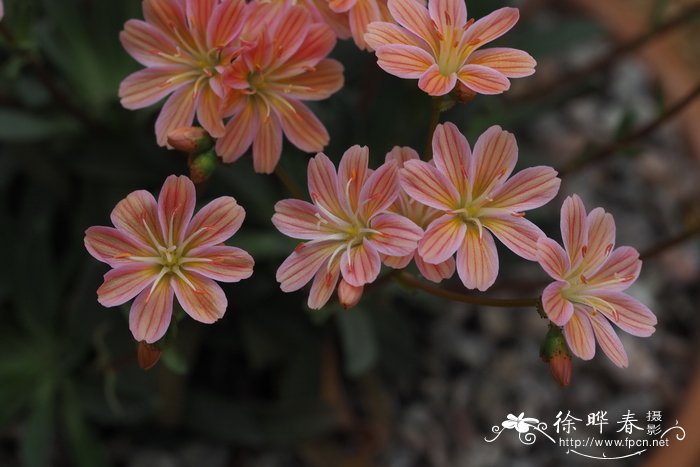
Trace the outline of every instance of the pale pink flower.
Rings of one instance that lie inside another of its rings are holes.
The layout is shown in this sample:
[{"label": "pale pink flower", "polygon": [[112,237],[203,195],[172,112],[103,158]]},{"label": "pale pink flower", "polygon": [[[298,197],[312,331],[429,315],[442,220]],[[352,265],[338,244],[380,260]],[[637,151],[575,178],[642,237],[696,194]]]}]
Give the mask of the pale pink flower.
[{"label": "pale pink flower", "polygon": [[308,11],[300,6],[286,5],[282,8],[269,4],[250,4],[254,7],[250,14],[255,19],[243,34],[247,47],[225,72],[224,81],[226,86],[233,89],[227,100],[224,111],[226,115],[233,115],[227,124],[223,136],[217,141],[216,150],[225,162],[234,162],[252,145],[255,172],[271,173],[278,163],[282,149],[282,134],[301,151],[314,152],[321,151],[330,139],[324,126],[303,102],[325,99],[343,86],[343,67],[338,61],[325,58],[337,43],[333,32],[326,24],[314,22]]},{"label": "pale pink flower", "polygon": [[370,46],[375,49],[379,66],[389,73],[402,78],[417,79],[420,89],[433,96],[443,95],[451,91],[458,82],[476,93],[487,94],[498,94],[510,88],[509,79],[527,76],[534,74],[535,60],[524,51],[508,48],[477,49],[501,36],[513,27],[520,15],[516,8],[501,8],[475,22],[467,19],[467,10],[464,0],[429,0],[427,9],[415,0],[389,0],[388,7],[398,25],[384,22],[373,23],[369,27],[365,39]]},{"label": "pale pink flower", "polygon": [[99,303],[107,307],[119,306],[135,297],[129,316],[129,326],[135,340],[152,343],[160,339],[166,332],[171,320],[174,293],[185,312],[198,322],[211,323],[221,318],[227,307],[227,299],[221,288],[215,281],[236,282],[251,276],[254,262],[248,253],[236,247],[227,246],[222,243],[239,229],[246,213],[232,197],[220,197],[207,204],[193,217],[196,197],[194,184],[187,177],[174,175],[167,178],[160,193],[158,201],[146,190],[135,191],[119,202],[110,215],[115,228],[99,226],[87,228],[84,245],[92,256],[114,268],[104,275],[104,282],[97,291]]},{"label": "pale pink flower", "polygon": [[575,195],[564,200],[561,212],[561,230],[564,248],[551,239],[544,237],[538,241],[538,261],[543,268],[555,281],[546,287],[541,298],[544,310],[552,322],[563,327],[565,338],[573,353],[584,360],[594,357],[596,339],[604,352],[617,366],[627,367],[628,358],[620,340],[611,326],[609,320],[628,333],[637,336],[646,337],[651,335],[657,322],[655,315],[643,304],[623,292],[638,278],[641,268],[638,252],[633,248],[625,246],[613,249],[615,241],[615,224],[612,216],[601,208],[594,209],[588,215],[581,199]]},{"label": "pale pink flower", "polygon": [[[455,263],[452,256],[439,264],[431,264],[424,261],[420,254],[414,252],[403,256],[383,256],[383,263],[395,269],[404,269],[414,258],[417,267],[423,276],[430,281],[438,283],[447,278],[452,277],[455,271]],[[390,210],[406,217],[423,229],[427,228],[431,222],[441,216],[442,212],[418,202],[409,195],[402,188],[400,194]],[[394,147],[386,156],[387,161],[394,160],[401,168],[408,160],[420,160],[416,151],[408,147]]]},{"label": "pale pink flower", "polygon": [[222,66],[227,65],[236,54],[238,35],[244,23],[246,6],[245,0],[143,0],[143,10],[145,21],[137,20],[127,21],[120,35],[121,42],[129,54],[146,68],[132,74],[122,81],[119,90],[122,105],[129,109],[137,109],[149,106],[169,95],[156,121],[155,128],[158,144],[162,146],[167,145],[167,133],[178,128],[191,126],[195,116],[201,125],[214,137],[222,136],[224,128],[220,109],[225,93],[222,87],[220,70]]},{"label": "pale pink flower", "polygon": [[[376,279],[381,267],[380,254],[402,256],[412,253],[423,233],[421,229],[409,220],[388,210],[399,194],[399,177],[397,165],[390,161],[373,171],[368,168],[368,151],[367,147],[353,146],[343,154],[337,174],[332,162],[322,153],[311,159],[308,166],[308,185],[313,203],[294,199],[277,202],[272,220],[278,230],[290,237],[309,241],[298,246],[277,270],[277,279],[283,291],[291,292],[299,289],[314,278],[307,305],[317,310],[327,302],[340,277],[350,286],[360,288]],[[346,297],[349,302],[361,291],[348,289]]]},{"label": "pale pink flower", "polygon": [[558,192],[560,181],[554,168],[541,166],[524,169],[508,179],[517,161],[517,145],[514,136],[497,126],[491,127],[478,138],[473,154],[466,139],[453,124],[447,123],[436,128],[432,142],[434,165],[423,161],[413,160],[405,162],[402,171],[402,185],[404,190],[416,200],[441,212],[441,216],[431,222],[419,244],[417,252],[426,263],[437,264],[445,261],[457,252],[456,263],[458,274],[466,288],[485,290],[493,284],[497,276],[499,266],[497,252],[492,234],[517,255],[530,260],[537,259],[537,240],[545,235],[538,227],[524,218],[524,212],[543,205],[550,201]]},{"label": "pale pink flower", "polygon": [[343,13],[347,14],[349,25],[354,42],[361,50],[372,50],[370,46],[365,39],[365,35],[368,30],[369,25],[373,22],[384,21],[392,21],[391,15],[387,7],[387,0],[326,0],[331,10],[337,13]]},{"label": "pale pink flower", "polygon": [[348,15],[344,13],[336,13],[331,7],[328,0],[258,0],[258,3],[269,3],[281,6],[290,4],[295,5],[300,5],[309,11],[316,22],[323,22],[332,28],[336,35],[340,39],[348,39],[351,35],[348,19]]}]

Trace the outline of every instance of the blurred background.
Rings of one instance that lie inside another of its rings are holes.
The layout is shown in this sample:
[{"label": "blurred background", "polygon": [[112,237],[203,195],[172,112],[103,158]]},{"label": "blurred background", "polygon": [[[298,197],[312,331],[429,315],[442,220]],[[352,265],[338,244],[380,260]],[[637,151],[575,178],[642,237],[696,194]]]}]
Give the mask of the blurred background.
[{"label": "blurred background", "polygon": [[[144,188],[156,194],[168,174],[187,174],[186,156],[157,147],[152,129],[159,107],[133,112],[121,108],[116,93],[120,81],[139,66],[121,48],[117,35],[128,18],[142,18],[140,1],[5,0],[5,17],[0,24],[0,244],[4,246],[0,274],[0,466],[247,467],[404,467],[593,465],[597,461],[575,456],[543,439],[527,447],[510,431],[491,444],[484,441],[509,413],[526,415],[551,424],[560,410],[584,419],[572,437],[585,438],[598,430],[584,425],[586,414],[604,409],[610,416],[609,438],[621,437],[613,423],[630,409],[644,425],[647,411],[662,411],[664,428],[678,420],[688,437],[614,465],[700,466],[700,378],[697,374],[700,287],[699,198],[700,128],[700,2],[687,0],[569,0],[469,1],[469,16],[478,18],[505,4],[521,8],[521,22],[497,44],[526,50],[539,61],[535,76],[514,81],[511,91],[500,97],[478,97],[443,114],[473,141],[489,126],[497,123],[516,135],[520,150],[519,168],[546,163],[564,173],[559,198],[528,216],[558,240],[559,207],[565,196],[579,192],[589,210],[600,205],[616,217],[619,245],[632,245],[645,255],[642,276],[629,292],[653,309],[660,320],[655,335],[644,340],[620,333],[630,358],[629,369],[618,369],[599,353],[590,363],[575,359],[571,386],[561,389],[552,379],[538,352],[548,326],[533,309],[498,309],[451,302],[385,280],[367,290],[360,304],[347,312],[334,304],[314,313],[306,308],[307,291],[283,295],[274,277],[276,269],[296,244],[276,231],[270,223],[274,202],[290,196],[275,177],[254,174],[249,155],[232,165],[220,165],[199,194],[199,203],[230,194],[247,210],[246,224],[229,243],[247,249],[257,260],[253,279],[224,285],[230,304],[224,319],[210,327],[186,319],[155,369],[139,370],[127,321],[128,307],[106,309],[97,304],[95,292],[108,268],[88,255],[83,246],[84,230],[91,225],[108,225],[111,208],[131,191]],[[425,147],[431,103],[413,81],[397,79],[379,70],[374,57],[344,40],[331,54],[346,66],[346,87],[313,107],[332,135],[326,153],[335,161],[352,144],[369,145],[374,167],[394,145]],[[539,294],[547,278],[536,264],[528,264],[499,245],[502,273],[488,297],[521,297]],[[304,187],[307,156],[285,142],[281,166]],[[462,290],[456,277],[443,287]]]}]

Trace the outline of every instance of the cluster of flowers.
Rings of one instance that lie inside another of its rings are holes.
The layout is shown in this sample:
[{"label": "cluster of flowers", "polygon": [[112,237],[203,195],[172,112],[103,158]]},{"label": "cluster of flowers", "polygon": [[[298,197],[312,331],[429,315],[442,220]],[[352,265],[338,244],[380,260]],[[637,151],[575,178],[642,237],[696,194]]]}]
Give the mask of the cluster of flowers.
[{"label": "cluster of flowers", "polygon": [[[612,216],[599,207],[588,213],[578,195],[566,199],[560,212],[563,248],[525,217],[525,212],[545,205],[558,194],[560,183],[556,170],[543,166],[527,168],[512,175],[519,154],[514,136],[495,125],[478,137],[473,149],[453,123],[438,125],[432,137],[432,160],[424,162],[412,148],[394,147],[377,170],[369,169],[369,149],[355,145],[342,156],[338,168],[321,152],[308,163],[308,185],[311,202],[291,198],[277,202],[272,222],[284,235],[303,240],[278,269],[276,278],[285,292],[297,291],[312,281],[307,305],[314,310],[325,305],[336,289],[341,303],[349,308],[360,300],[365,285],[378,278],[382,264],[401,270],[413,260],[423,277],[436,283],[457,274],[465,288],[485,291],[497,280],[499,264],[494,237],[520,257],[537,262],[554,280],[542,293],[542,307],[552,322],[561,328],[572,352],[585,360],[594,357],[595,341],[617,366],[627,366],[627,355],[610,322],[636,336],[652,335],[656,318],[646,306],[624,293],[639,275],[641,264],[636,249],[615,246],[615,227]],[[343,86],[341,63],[327,58],[337,38],[351,34],[358,46],[376,51],[379,66],[393,75],[418,80],[418,87],[434,97],[453,92],[496,94],[509,89],[509,79],[533,74],[535,62],[526,52],[507,48],[477,49],[508,31],[518,19],[517,9],[503,8],[475,22],[468,19],[464,0],[336,0],[260,1],[227,0],[143,0],[145,21],[129,20],[120,38],[129,53],[147,67],[126,78],[119,91],[124,105],[129,108],[145,107],[170,94],[155,125],[159,144],[165,145],[170,131],[193,124],[194,117],[217,140],[216,151],[226,163],[236,160],[252,145],[255,171],[270,173],[280,157],[283,133],[298,149],[319,152],[329,140],[325,128],[302,101],[326,98]],[[112,211],[113,227],[91,227],[84,238],[89,253],[112,267],[97,295],[104,306],[120,305],[135,297],[130,316],[130,329],[137,340],[152,343],[162,338],[170,323],[174,294],[188,315],[207,324],[223,316],[227,299],[215,281],[234,282],[251,276],[254,260],[242,250],[221,244],[240,228],[245,213],[232,197],[214,199],[193,217],[195,190],[189,178],[168,177],[157,201],[145,190],[132,193]]]}]

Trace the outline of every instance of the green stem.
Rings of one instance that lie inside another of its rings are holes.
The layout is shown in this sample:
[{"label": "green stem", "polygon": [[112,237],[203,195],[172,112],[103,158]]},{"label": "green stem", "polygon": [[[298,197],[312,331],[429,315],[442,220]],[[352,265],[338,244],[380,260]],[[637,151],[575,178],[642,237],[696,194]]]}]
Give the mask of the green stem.
[{"label": "green stem", "polygon": [[454,301],[479,305],[508,308],[525,307],[536,307],[538,302],[538,298],[501,299],[488,297],[464,294],[447,290],[441,288],[424,282],[409,273],[402,271],[396,276],[398,281],[405,285],[419,289],[432,295]]}]

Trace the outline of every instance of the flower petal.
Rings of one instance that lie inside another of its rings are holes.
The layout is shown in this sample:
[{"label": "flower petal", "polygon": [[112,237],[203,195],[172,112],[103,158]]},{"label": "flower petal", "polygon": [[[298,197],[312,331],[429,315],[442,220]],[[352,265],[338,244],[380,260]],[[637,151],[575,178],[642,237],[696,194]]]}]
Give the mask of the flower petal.
[{"label": "flower petal", "polygon": [[104,283],[97,289],[98,302],[105,307],[111,307],[120,305],[132,299],[153,282],[159,273],[160,267],[157,265],[146,263],[132,263],[118,267],[107,272],[104,277]]},{"label": "flower petal", "polygon": [[597,341],[601,348],[611,361],[619,367],[624,368],[628,367],[628,358],[621,341],[607,319],[600,313],[592,312],[588,314]]},{"label": "flower petal", "polygon": [[303,151],[308,152],[316,152],[320,151],[328,144],[330,137],[325,127],[309,108],[304,104],[294,99],[287,99],[287,105],[281,106],[275,106],[281,119],[282,127],[285,135],[290,142]]},{"label": "flower petal", "polygon": [[116,228],[134,237],[146,246],[152,243],[151,236],[155,237],[156,241],[162,244],[163,240],[157,218],[157,203],[152,194],[144,190],[139,190],[129,194],[126,198],[120,201],[112,211],[110,218]]},{"label": "flower petal", "polygon": [[206,85],[202,89],[199,95],[198,105],[196,111],[198,121],[201,125],[212,137],[216,138],[221,137],[224,133],[225,129],[222,117],[221,106],[222,102],[220,97],[216,95],[210,86]]},{"label": "flower petal", "polygon": [[197,247],[214,245],[222,243],[228,239],[238,231],[244,220],[245,216],[245,210],[238,204],[234,198],[228,196],[224,196],[215,199],[204,206],[192,219],[188,226],[184,237],[191,240],[187,246],[189,250]]},{"label": "flower petal", "polygon": [[555,241],[546,237],[538,239],[537,246],[538,250],[537,255],[537,260],[544,270],[553,278],[557,280],[563,280],[571,265],[568,256],[562,247]]},{"label": "flower petal", "polygon": [[153,290],[143,290],[136,298],[131,307],[129,315],[129,327],[134,337],[138,341],[144,341],[148,343],[156,342],[164,336],[170,324],[172,314],[173,302],[173,291],[168,277],[163,277]]},{"label": "flower petal", "polygon": [[635,282],[639,275],[642,263],[639,259],[639,253],[633,247],[623,246],[612,251],[608,258],[595,274],[587,278],[589,283],[592,287],[603,288],[608,290],[619,291],[627,289],[631,284]]},{"label": "flower petal", "polygon": [[410,220],[397,214],[389,213],[384,213],[374,217],[371,222],[371,229],[380,232],[371,236],[371,241],[374,247],[381,253],[392,256],[402,256],[411,254],[416,248],[423,235],[423,230]]},{"label": "flower petal", "polygon": [[188,177],[171,175],[166,180],[159,195],[158,202],[158,217],[163,237],[169,245],[180,245],[185,238],[186,230],[192,218],[196,201],[196,191],[193,183]]},{"label": "flower petal", "polygon": [[148,22],[167,34],[177,42],[178,38],[189,37],[189,33],[186,20],[185,11],[185,2],[180,0],[144,0],[142,4],[143,8],[144,19]]},{"label": "flower petal", "polygon": [[192,93],[193,89],[192,86],[186,86],[179,89],[172,94],[165,103],[155,123],[155,130],[157,141],[160,146],[167,146],[167,137],[170,132],[181,127],[191,126],[195,115],[195,108],[198,99],[195,99]]},{"label": "flower petal", "polygon": [[379,66],[386,72],[398,77],[408,79],[418,79],[435,63],[434,58],[427,52],[421,48],[413,45],[391,44],[379,47],[376,51]]},{"label": "flower petal", "polygon": [[430,16],[440,32],[445,33],[452,28],[463,28],[467,20],[467,8],[464,0],[430,0],[428,3]]},{"label": "flower petal", "polygon": [[269,174],[274,171],[280,158],[282,150],[282,129],[279,120],[276,115],[271,114],[266,118],[262,119],[258,133],[255,138],[253,144],[253,160],[255,172]]},{"label": "flower petal", "polygon": [[467,171],[469,167],[471,155],[471,150],[465,137],[454,124],[449,122],[437,126],[432,138],[433,160],[438,170],[448,177],[456,189],[459,194],[466,194],[468,190],[468,186]]},{"label": "flower petal", "polygon": [[218,2],[218,0],[185,0],[185,10],[189,28],[193,35],[195,35],[199,41],[204,41],[209,21],[215,6]]},{"label": "flower petal", "polygon": [[336,287],[340,273],[339,261],[335,258],[332,267],[327,267],[327,262],[322,265],[316,274],[309,293],[307,304],[312,309],[319,309],[326,304]]},{"label": "flower petal", "polygon": [[467,228],[466,234],[462,243],[457,251],[456,263],[458,275],[467,289],[477,289],[481,291],[487,290],[495,281],[498,275],[499,265],[497,252],[492,235],[487,231],[483,231],[481,236],[476,228]]},{"label": "flower petal", "polygon": [[439,283],[444,279],[448,279],[453,276],[456,268],[454,258],[450,257],[445,261],[435,264],[431,264],[424,261],[420,255],[415,255],[415,262],[421,274],[428,280],[435,283]]},{"label": "flower petal", "polygon": [[361,191],[370,172],[368,168],[369,154],[369,149],[365,146],[355,145],[346,150],[341,159],[338,170],[338,185],[340,189],[344,189],[348,199],[350,211],[357,212]]},{"label": "flower petal", "polygon": [[467,29],[462,39],[462,44],[469,44],[473,50],[478,48],[485,44],[494,40],[503,35],[515,25],[519,18],[519,12],[517,8],[504,7],[497,10],[486,16],[479,19]]},{"label": "flower petal", "polygon": [[583,261],[582,269],[587,276],[593,273],[607,260],[614,246],[616,230],[614,220],[611,214],[607,213],[601,208],[595,208],[588,214],[587,219],[588,230],[587,239],[587,246]]},{"label": "flower petal", "polygon": [[521,50],[509,48],[491,48],[484,50],[477,50],[468,57],[467,64],[481,65],[495,70],[508,78],[518,78],[532,75],[535,71],[536,61],[527,53]]},{"label": "flower petal", "polygon": [[304,72],[310,67],[314,67],[322,60],[326,58],[336,45],[336,37],[332,29],[325,24],[321,23],[316,23],[309,26],[309,30],[297,51],[287,62],[283,67],[275,72],[275,76],[290,76],[297,75]]},{"label": "flower petal", "polygon": [[375,215],[384,211],[396,200],[400,190],[398,166],[395,162],[386,162],[371,174],[362,188],[360,193],[359,204],[362,216],[366,219],[370,219]]},{"label": "flower petal", "polygon": [[84,243],[87,250],[95,259],[108,264],[113,267],[133,263],[129,256],[154,256],[158,254],[152,249],[141,243],[134,237],[113,227],[94,226],[87,229],[85,233]]},{"label": "flower petal", "polygon": [[207,262],[193,262],[185,263],[182,267],[187,271],[192,271],[214,280],[229,283],[236,282],[248,278],[253,274],[254,259],[245,251],[237,247],[215,245],[217,246],[204,246],[193,250],[188,254],[187,258],[191,258],[211,260]]},{"label": "flower petal", "polygon": [[518,156],[518,149],[516,141],[512,134],[502,130],[500,126],[495,125],[487,129],[478,139],[475,145],[472,158],[473,167],[470,171],[473,197],[477,198],[482,195],[489,195],[499,188],[506,180],[515,166]]},{"label": "flower petal", "polygon": [[335,167],[328,157],[324,153],[320,153],[310,159],[307,170],[307,176],[309,192],[314,203],[334,215],[341,218],[345,216],[343,206],[340,201],[340,189],[336,172]]},{"label": "flower petal", "polygon": [[460,195],[449,179],[434,167],[430,164],[419,160],[406,161],[401,172],[401,185],[408,195],[425,205],[444,211],[454,209],[460,201]]},{"label": "flower petal", "polygon": [[588,234],[587,220],[585,207],[577,194],[566,198],[562,206],[561,211],[560,226],[562,235],[563,243],[569,257],[572,268],[576,265],[583,252],[582,247],[587,244],[587,232]]},{"label": "flower petal", "polygon": [[144,66],[148,66],[171,65],[172,63],[169,59],[162,57],[161,53],[168,55],[175,55],[177,52],[175,45],[167,35],[149,23],[140,20],[130,19],[124,25],[124,30],[120,32],[119,37],[123,47],[132,57]]},{"label": "flower petal", "polygon": [[344,69],[342,64],[336,60],[330,59],[325,59],[320,62],[314,67],[303,73],[286,78],[278,84],[270,83],[269,86],[273,89],[278,89],[287,97],[294,99],[315,101],[325,99],[343,87],[344,81],[343,73]]},{"label": "flower petal", "polygon": [[363,243],[353,247],[349,251],[342,254],[340,262],[340,268],[344,280],[353,286],[358,287],[362,286],[367,283],[373,282],[377,277],[381,267],[381,263],[379,255],[376,249],[372,246],[371,242],[364,240]]},{"label": "flower petal", "polygon": [[308,10],[301,6],[296,6],[292,5],[284,9],[283,13],[275,23],[273,28],[271,28],[271,36],[274,37],[274,43],[276,46],[275,55],[275,59],[282,63],[286,62],[300,47],[308,33],[312,20]]},{"label": "flower petal", "polygon": [[616,310],[616,316],[612,316],[608,311],[602,308],[598,310],[621,329],[632,335],[640,337],[647,337],[654,333],[657,322],[657,318],[650,309],[640,302],[625,293],[613,291],[595,292],[595,296],[609,303]]},{"label": "flower petal", "polygon": [[440,72],[438,65],[433,63],[420,77],[418,84],[420,89],[432,96],[441,96],[451,92],[457,82],[457,75],[454,73],[450,73],[447,77]]},{"label": "flower petal", "polygon": [[429,52],[429,48],[425,42],[417,36],[411,33],[407,30],[395,24],[386,22],[374,22],[369,25],[364,37],[367,44],[375,50],[382,46],[390,44],[398,44],[416,46],[421,48]]},{"label": "flower petal", "polygon": [[517,173],[492,193],[493,201],[489,203],[487,207],[501,208],[516,212],[522,212],[542,206],[552,200],[559,191],[561,180],[557,176],[557,172],[550,167],[540,166],[527,168]]},{"label": "flower petal", "polygon": [[584,360],[591,360],[595,354],[595,338],[593,329],[589,319],[585,312],[578,309],[576,309],[569,320],[564,327],[564,336],[571,350],[575,355]]},{"label": "flower petal", "polygon": [[239,113],[233,116],[227,123],[223,137],[218,139],[216,145],[216,151],[225,163],[230,163],[235,161],[242,156],[252,143],[260,128],[260,124],[259,111],[253,101],[249,100]]},{"label": "flower petal", "polygon": [[299,289],[309,282],[319,269],[324,262],[331,256],[336,248],[343,245],[335,241],[323,241],[314,243],[300,244],[295,250],[282,264],[278,269],[276,275],[276,279],[280,284],[281,290],[285,292],[292,292]]},{"label": "flower petal", "polygon": [[456,76],[463,84],[474,92],[486,95],[493,95],[502,93],[510,88],[510,82],[504,74],[492,68],[476,64],[465,64],[459,71]]},{"label": "flower petal", "polygon": [[179,302],[185,312],[196,321],[209,324],[214,322],[223,317],[228,304],[226,296],[220,286],[213,280],[196,273],[187,271],[183,273],[189,282],[189,284],[179,277],[174,276],[171,281],[172,287]]},{"label": "flower petal", "polygon": [[312,240],[321,238],[330,234],[324,229],[323,224],[317,216],[319,211],[314,205],[305,201],[293,199],[280,200],[274,205],[275,213],[272,218],[272,222],[279,231],[285,235],[293,238],[305,240]]},{"label": "flower petal", "polygon": [[330,8],[335,12],[340,13],[347,13],[350,9],[354,7],[358,0],[327,0]]},{"label": "flower petal", "polygon": [[545,312],[551,321],[559,326],[565,325],[572,317],[574,310],[573,304],[563,296],[562,291],[565,287],[568,287],[568,282],[558,281],[550,284],[543,290],[542,297],[542,304]]},{"label": "flower petal", "polygon": [[545,236],[541,229],[527,219],[508,215],[502,216],[493,216],[481,219],[483,226],[487,228],[507,247],[517,255],[531,261],[536,261],[538,252],[537,243],[539,239]]},{"label": "flower petal", "polygon": [[358,0],[353,8],[349,12],[349,23],[354,41],[358,48],[364,50],[368,49],[368,45],[365,41],[364,36],[367,31],[367,28],[370,23],[382,20],[380,9],[375,0]]},{"label": "flower petal", "polygon": [[163,65],[165,66],[150,67],[135,72],[128,76],[120,83],[119,90],[119,95],[122,106],[130,110],[139,109],[153,104],[161,100],[169,94],[185,86],[190,88],[191,82],[179,80],[171,79],[188,70],[180,65]]},{"label": "flower petal", "polygon": [[420,160],[418,153],[413,149],[409,147],[403,147],[395,146],[386,154],[385,161],[394,160],[400,168],[403,167],[404,163],[410,160]]},{"label": "flower petal", "polygon": [[453,255],[463,243],[466,235],[467,227],[465,223],[455,215],[448,214],[435,219],[427,228],[422,239],[420,240],[418,248],[418,253],[424,261],[432,264],[436,264],[445,261]]},{"label": "flower petal", "polygon": [[246,4],[245,0],[226,0],[218,4],[214,9],[209,19],[206,32],[207,36],[207,44],[212,48],[222,49],[230,43],[240,32],[244,24],[246,13]]},{"label": "flower petal", "polygon": [[427,9],[418,2],[413,0],[409,1],[403,0],[388,0],[388,6],[389,10],[394,19],[402,26],[428,43],[433,50],[438,50],[438,42],[435,29]]}]

